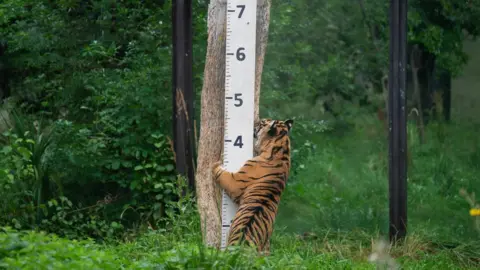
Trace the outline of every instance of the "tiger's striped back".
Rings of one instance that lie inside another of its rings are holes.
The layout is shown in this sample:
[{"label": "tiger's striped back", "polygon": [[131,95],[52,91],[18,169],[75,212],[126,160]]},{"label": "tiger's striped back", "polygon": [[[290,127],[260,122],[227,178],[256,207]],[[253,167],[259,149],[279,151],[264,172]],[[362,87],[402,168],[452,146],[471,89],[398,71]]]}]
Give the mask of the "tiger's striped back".
[{"label": "tiger's striped back", "polygon": [[255,157],[247,161],[241,169],[234,173],[225,171],[217,162],[213,168],[213,174],[216,181],[239,206],[238,210],[231,225],[228,241],[228,246],[246,243],[255,245],[259,251],[269,253],[269,243],[282,192],[285,188],[290,168],[290,139],[289,134],[293,123],[292,119],[284,121],[264,119],[255,125],[254,136],[255,142],[254,149]]}]

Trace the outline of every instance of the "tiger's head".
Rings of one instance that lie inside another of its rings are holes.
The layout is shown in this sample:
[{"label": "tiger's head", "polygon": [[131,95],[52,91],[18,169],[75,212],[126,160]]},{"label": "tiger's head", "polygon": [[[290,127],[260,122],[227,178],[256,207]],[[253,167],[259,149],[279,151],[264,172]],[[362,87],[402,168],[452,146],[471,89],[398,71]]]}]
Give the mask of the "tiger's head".
[{"label": "tiger's head", "polygon": [[288,141],[288,145],[285,147],[290,147],[288,138],[293,125],[293,120],[289,119],[284,121],[278,120],[267,119],[263,119],[255,123],[254,128],[254,154],[257,155],[278,144],[282,144],[286,141]]}]

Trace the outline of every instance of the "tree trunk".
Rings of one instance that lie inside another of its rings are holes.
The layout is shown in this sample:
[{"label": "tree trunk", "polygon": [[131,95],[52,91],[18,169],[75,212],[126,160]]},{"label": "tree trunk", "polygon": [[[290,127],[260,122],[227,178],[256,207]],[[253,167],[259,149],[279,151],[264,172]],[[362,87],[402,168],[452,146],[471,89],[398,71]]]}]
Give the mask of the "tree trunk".
[{"label": "tree trunk", "polygon": [[419,139],[421,144],[423,144],[425,136],[424,135],[424,113],[422,105],[422,99],[420,85],[418,77],[418,72],[419,68],[417,62],[420,62],[418,54],[423,53],[419,50],[417,45],[414,45],[410,55],[410,61],[414,91],[413,96],[414,104],[417,108],[418,113],[417,120],[417,126],[419,133]]},{"label": "tree trunk", "polygon": [[[0,40],[0,102],[10,96],[9,85],[9,81],[8,66],[6,62],[6,58],[7,58],[6,54],[7,46],[6,42]],[[1,59],[3,58],[4,60]]]},{"label": "tree trunk", "polygon": [[[214,182],[211,175],[211,167],[213,163],[221,159],[223,135],[224,119],[225,52],[226,4],[226,0],[211,0],[208,10],[208,43],[201,99],[201,116],[196,177],[196,189],[198,208],[200,214],[203,239],[206,245],[219,247],[221,236],[221,223],[220,208],[221,196],[220,189]],[[258,0],[257,5],[256,58],[255,107],[254,105],[255,120],[260,116],[258,107],[259,101],[261,80],[268,33],[269,17],[271,0]]]},{"label": "tree trunk", "polygon": [[268,33],[270,17],[270,12],[271,0],[257,0],[257,11],[256,34],[256,58],[255,93],[254,100],[255,104],[254,109],[254,121],[256,122],[259,118],[259,106],[261,83],[261,79],[268,40]]}]

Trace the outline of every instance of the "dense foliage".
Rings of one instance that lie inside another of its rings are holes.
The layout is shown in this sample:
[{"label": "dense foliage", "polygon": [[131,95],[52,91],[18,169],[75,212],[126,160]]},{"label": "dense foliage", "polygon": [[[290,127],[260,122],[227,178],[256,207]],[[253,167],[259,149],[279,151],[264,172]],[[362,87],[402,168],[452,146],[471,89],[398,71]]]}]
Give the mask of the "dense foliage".
[{"label": "dense foliage", "polygon": [[[171,22],[171,1],[8,1],[0,3],[0,37],[7,48],[1,59],[8,72],[8,88],[10,95],[5,101],[2,144],[2,158],[0,162],[2,190],[9,190],[1,199],[1,222],[20,228],[32,228],[37,225],[72,236],[80,235],[104,237],[126,225],[150,224],[155,227],[165,212],[166,204],[178,199],[175,192],[177,185],[171,142]],[[194,9],[201,12],[195,18],[195,26],[202,31],[197,37],[196,49],[200,51],[196,69],[201,70],[203,59],[201,46],[205,43],[205,5],[197,1]],[[75,227],[75,234],[66,227]]]}]

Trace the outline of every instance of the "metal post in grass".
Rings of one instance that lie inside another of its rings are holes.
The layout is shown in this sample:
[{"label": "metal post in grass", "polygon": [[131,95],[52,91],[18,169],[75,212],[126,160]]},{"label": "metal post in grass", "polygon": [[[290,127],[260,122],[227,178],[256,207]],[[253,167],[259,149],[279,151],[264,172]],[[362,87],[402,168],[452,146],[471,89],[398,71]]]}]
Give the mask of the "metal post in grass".
[{"label": "metal post in grass", "polygon": [[176,168],[178,173],[187,177],[190,190],[194,190],[195,181],[194,180],[194,131],[193,127],[194,107],[193,75],[192,56],[192,9],[191,0],[173,0],[172,7],[173,41],[173,94],[172,98],[173,102],[173,123],[174,145]]},{"label": "metal post in grass", "polygon": [[389,230],[390,240],[393,241],[405,237],[407,225],[407,160],[406,104],[406,72],[407,58],[406,54],[407,42],[407,0],[390,0],[390,58],[389,83],[388,109],[389,123],[389,205],[390,223]]}]

